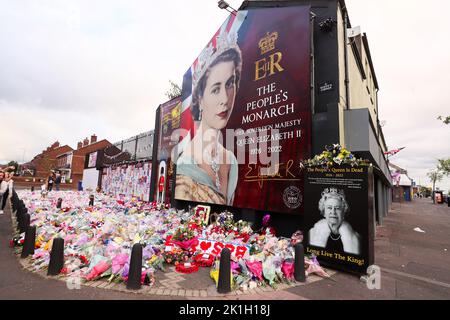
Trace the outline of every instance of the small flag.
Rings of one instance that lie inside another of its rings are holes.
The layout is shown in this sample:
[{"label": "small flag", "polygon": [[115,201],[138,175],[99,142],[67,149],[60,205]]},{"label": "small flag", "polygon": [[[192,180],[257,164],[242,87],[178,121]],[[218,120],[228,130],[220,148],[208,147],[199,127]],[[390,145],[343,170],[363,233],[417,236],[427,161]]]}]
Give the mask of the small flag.
[{"label": "small flag", "polygon": [[403,148],[400,148],[392,150],[385,152],[383,153],[386,155],[391,156],[396,154],[405,148],[406,147],[401,147]]}]

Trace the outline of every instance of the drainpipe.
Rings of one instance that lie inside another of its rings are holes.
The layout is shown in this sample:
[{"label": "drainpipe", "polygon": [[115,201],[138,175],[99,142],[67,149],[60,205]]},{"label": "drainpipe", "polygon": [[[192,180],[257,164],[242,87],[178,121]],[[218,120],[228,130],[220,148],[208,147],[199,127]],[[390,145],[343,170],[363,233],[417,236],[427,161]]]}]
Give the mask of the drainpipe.
[{"label": "drainpipe", "polygon": [[348,52],[348,35],[347,31],[348,25],[348,16],[346,7],[345,6],[342,8],[344,15],[344,34],[345,42],[344,46],[345,66],[345,76],[346,96],[346,109],[350,111],[350,100],[349,83]]}]

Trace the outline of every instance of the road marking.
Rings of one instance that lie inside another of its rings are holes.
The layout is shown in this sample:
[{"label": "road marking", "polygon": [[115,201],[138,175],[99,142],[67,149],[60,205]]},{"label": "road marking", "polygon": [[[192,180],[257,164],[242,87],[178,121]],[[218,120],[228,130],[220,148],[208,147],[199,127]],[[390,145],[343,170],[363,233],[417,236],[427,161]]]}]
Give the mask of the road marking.
[{"label": "road marking", "polygon": [[381,271],[409,278],[421,281],[443,287],[448,288],[450,288],[450,284],[438,281],[433,280],[428,278],[418,276],[402,272],[389,269],[382,267]]}]

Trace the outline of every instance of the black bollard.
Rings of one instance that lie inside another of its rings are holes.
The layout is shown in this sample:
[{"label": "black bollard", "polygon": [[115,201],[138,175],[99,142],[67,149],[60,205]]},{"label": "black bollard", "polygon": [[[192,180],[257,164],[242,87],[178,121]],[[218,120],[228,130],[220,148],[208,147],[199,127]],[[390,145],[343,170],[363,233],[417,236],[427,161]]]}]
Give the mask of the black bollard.
[{"label": "black bollard", "polygon": [[50,260],[48,268],[48,272],[47,275],[58,275],[63,267],[64,267],[64,239],[60,238],[54,238],[53,240],[52,249],[50,255]]},{"label": "black bollard", "polygon": [[24,213],[20,207],[16,214],[17,226],[18,230],[19,228],[19,227],[22,223],[23,218],[24,214]]},{"label": "black bollard", "polygon": [[295,253],[294,272],[294,276],[295,280],[301,282],[305,282],[306,280],[305,270],[304,249],[302,244],[298,242],[295,246]]},{"label": "black bollard", "polygon": [[26,208],[19,206],[18,211],[17,209],[16,216],[17,222],[20,226],[21,221],[23,217],[27,212],[27,208]]},{"label": "black bollard", "polygon": [[62,203],[62,198],[58,198],[57,207],[59,209],[61,209]]},{"label": "black bollard", "polygon": [[27,212],[23,217],[21,226],[20,224],[19,227],[19,229],[20,233],[24,233],[30,225],[30,216]]},{"label": "black bollard", "polygon": [[89,198],[89,206],[94,206],[94,195],[90,195]]},{"label": "black bollard", "polygon": [[17,195],[15,191],[13,191],[13,194],[11,200],[12,198],[12,205],[13,211],[17,211],[18,205],[18,200]]},{"label": "black bollard", "polygon": [[231,254],[230,249],[226,248],[224,248],[221,252],[218,283],[218,287],[217,289],[219,293],[226,293],[231,292],[231,263],[230,258]]},{"label": "black bollard", "polygon": [[34,192],[34,186],[31,186],[31,192]]},{"label": "black bollard", "polygon": [[29,255],[33,255],[34,253],[35,246],[36,230],[36,226],[29,226],[26,231],[25,235],[24,244],[22,250],[21,258],[25,258]]},{"label": "black bollard", "polygon": [[138,243],[133,245],[130,262],[128,278],[127,285],[127,289],[136,290],[140,289],[141,287],[142,262],[142,245]]}]

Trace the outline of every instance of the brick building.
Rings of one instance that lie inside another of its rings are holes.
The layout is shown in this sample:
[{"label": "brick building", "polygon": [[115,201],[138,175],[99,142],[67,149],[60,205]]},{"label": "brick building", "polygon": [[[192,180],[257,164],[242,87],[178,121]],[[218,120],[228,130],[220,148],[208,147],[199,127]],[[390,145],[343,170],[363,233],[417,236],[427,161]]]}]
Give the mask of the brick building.
[{"label": "brick building", "polygon": [[77,149],[72,151],[62,152],[58,155],[56,164],[55,169],[61,171],[62,179],[63,183],[69,184],[71,188],[76,188],[79,181],[82,181],[83,177],[83,171],[85,167],[85,160],[87,155],[96,151],[102,150],[111,145],[111,143],[105,139],[97,142],[97,137],[95,134],[90,137],[90,141],[87,137],[82,142],[78,142]]},{"label": "brick building", "polygon": [[50,146],[39,154],[34,157],[30,162],[23,165],[22,166],[28,169],[30,173],[32,172],[35,174],[27,176],[20,177],[15,177],[14,180],[16,185],[19,186],[29,187],[33,186],[37,187],[46,181],[48,177],[57,164],[59,154],[64,154],[72,152],[73,149],[69,145],[60,146],[60,143],[57,141]]}]

